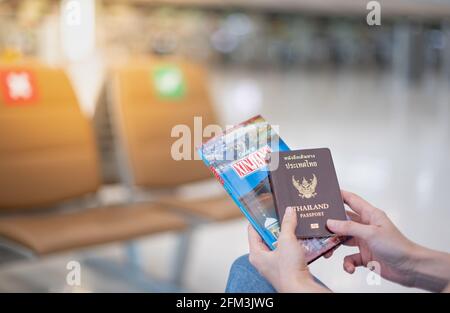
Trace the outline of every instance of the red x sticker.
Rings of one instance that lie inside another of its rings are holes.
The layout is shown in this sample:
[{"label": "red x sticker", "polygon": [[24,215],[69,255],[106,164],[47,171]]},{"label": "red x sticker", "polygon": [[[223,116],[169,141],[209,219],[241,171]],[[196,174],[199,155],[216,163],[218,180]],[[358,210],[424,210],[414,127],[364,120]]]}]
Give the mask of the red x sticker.
[{"label": "red x sticker", "polygon": [[38,97],[37,92],[36,80],[33,72],[29,70],[23,69],[9,69],[7,70],[0,70],[0,87],[3,98],[5,103],[9,105],[25,105],[32,104],[36,103]]}]

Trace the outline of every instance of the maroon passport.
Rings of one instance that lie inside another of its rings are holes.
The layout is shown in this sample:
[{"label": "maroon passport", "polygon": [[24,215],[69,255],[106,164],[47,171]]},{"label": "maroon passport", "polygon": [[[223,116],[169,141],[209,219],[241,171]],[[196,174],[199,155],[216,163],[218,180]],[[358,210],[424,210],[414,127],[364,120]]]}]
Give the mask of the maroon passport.
[{"label": "maroon passport", "polygon": [[328,148],[299,150],[271,153],[269,166],[270,170],[270,180],[272,191],[279,220],[282,220],[285,211],[287,207],[293,207],[297,213],[298,221],[296,232],[297,237],[302,239],[316,237],[327,237],[335,235],[326,228],[326,220],[331,219],[346,220],[345,210],[337,178],[330,151]]}]

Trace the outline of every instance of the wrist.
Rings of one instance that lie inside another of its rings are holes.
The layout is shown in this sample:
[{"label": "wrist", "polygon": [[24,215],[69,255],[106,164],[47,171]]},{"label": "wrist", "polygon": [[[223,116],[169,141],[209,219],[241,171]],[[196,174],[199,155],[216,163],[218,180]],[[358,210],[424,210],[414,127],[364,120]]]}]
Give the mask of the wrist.
[{"label": "wrist", "polygon": [[296,293],[312,293],[329,292],[329,290],[321,285],[315,281],[313,277],[308,270],[300,272],[298,276],[294,279],[290,279],[280,288],[279,292]]},{"label": "wrist", "polygon": [[447,253],[437,251],[426,248],[416,244],[411,253],[412,267],[412,272],[413,282],[412,287],[423,289],[436,292],[442,291],[446,287],[450,280],[450,274],[449,270],[450,260],[450,255]]}]

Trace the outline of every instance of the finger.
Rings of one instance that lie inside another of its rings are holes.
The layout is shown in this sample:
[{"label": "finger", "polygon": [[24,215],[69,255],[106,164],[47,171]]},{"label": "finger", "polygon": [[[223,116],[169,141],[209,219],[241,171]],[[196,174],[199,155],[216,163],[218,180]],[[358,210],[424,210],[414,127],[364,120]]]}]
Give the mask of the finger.
[{"label": "finger", "polygon": [[357,254],[348,255],[344,258],[343,265],[345,271],[351,274],[353,274],[356,268],[363,265],[362,259],[360,253],[355,253]]},{"label": "finger", "polygon": [[378,210],[365,200],[359,196],[353,193],[347,191],[341,190],[341,192],[344,202],[353,210],[361,216],[361,215],[365,214],[369,215],[373,212]]},{"label": "finger", "polygon": [[281,227],[280,237],[278,238],[283,239],[296,239],[295,232],[295,231],[297,224],[297,218],[295,210],[291,207],[287,207],[284,215]]},{"label": "finger", "polygon": [[333,255],[335,250],[336,250],[338,246],[337,246],[333,248],[324,254],[325,259],[326,258],[329,258]]},{"label": "finger", "polygon": [[358,243],[357,238],[353,237],[351,237],[351,238],[347,240],[342,243],[345,246],[349,246],[351,247],[358,246]]},{"label": "finger", "polygon": [[361,223],[361,216],[360,216],[356,213],[352,211],[348,210],[346,210],[346,214],[350,219],[351,220],[356,222]]},{"label": "finger", "polygon": [[[289,242],[294,244],[292,246],[286,245],[286,248],[289,249],[296,249],[290,251],[297,251],[299,254],[301,260],[300,263],[301,268],[305,269],[309,266],[308,265],[305,258],[306,253],[305,249],[305,245],[302,239],[298,239],[294,238],[296,239]],[[296,237],[295,234],[294,237]]]},{"label": "finger", "polygon": [[354,236],[366,240],[370,238],[374,233],[374,226],[361,224],[353,221],[346,221],[329,219],[327,222],[327,227],[333,232],[338,235],[350,236]]},{"label": "finger", "polygon": [[249,249],[251,254],[258,253],[262,251],[270,251],[270,249],[266,246],[261,237],[253,227],[254,226],[250,225],[248,227],[248,231]]}]

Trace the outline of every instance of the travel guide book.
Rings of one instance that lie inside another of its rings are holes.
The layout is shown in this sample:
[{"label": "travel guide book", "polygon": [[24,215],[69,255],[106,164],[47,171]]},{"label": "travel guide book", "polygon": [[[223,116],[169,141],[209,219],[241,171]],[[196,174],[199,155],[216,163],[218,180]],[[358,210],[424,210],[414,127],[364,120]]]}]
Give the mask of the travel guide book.
[{"label": "travel guide book", "polygon": [[[280,229],[280,224],[278,220],[268,175],[267,157],[269,153],[280,151],[290,151],[289,147],[278,135],[267,121],[260,116],[256,116],[228,130],[221,135],[211,138],[198,148],[198,153],[252,225],[263,239],[269,248],[275,249]],[[306,261],[310,263],[342,242],[343,238],[336,236],[331,237],[307,239],[302,241],[306,252]]]}]

